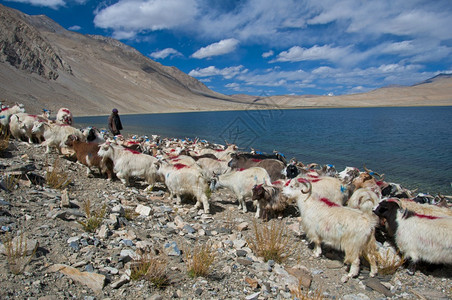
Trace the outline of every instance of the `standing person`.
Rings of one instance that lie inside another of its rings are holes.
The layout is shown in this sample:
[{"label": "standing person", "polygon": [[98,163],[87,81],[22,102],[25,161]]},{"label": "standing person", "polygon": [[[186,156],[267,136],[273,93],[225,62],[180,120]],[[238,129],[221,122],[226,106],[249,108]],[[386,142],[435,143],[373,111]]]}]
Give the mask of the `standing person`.
[{"label": "standing person", "polygon": [[111,131],[114,136],[122,134],[119,131],[123,129],[121,121],[119,116],[118,111],[115,107],[112,111],[112,114],[109,116],[108,121],[108,126],[110,131]]}]

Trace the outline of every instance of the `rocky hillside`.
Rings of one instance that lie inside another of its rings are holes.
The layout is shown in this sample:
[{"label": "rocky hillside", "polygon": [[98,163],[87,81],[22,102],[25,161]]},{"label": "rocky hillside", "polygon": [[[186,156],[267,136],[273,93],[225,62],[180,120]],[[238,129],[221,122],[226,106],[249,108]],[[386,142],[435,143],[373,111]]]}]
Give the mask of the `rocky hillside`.
[{"label": "rocky hillside", "polygon": [[123,113],[131,113],[231,109],[243,106],[239,101],[212,91],[201,82],[173,67],[164,66],[144,56],[136,50],[116,40],[101,36],[83,35],[66,30],[46,16],[30,16],[4,6],[0,5],[0,97],[2,101],[24,103],[32,112],[37,112],[44,108],[55,110],[63,106],[67,107],[77,115],[97,115],[110,113],[112,107],[116,107]]}]

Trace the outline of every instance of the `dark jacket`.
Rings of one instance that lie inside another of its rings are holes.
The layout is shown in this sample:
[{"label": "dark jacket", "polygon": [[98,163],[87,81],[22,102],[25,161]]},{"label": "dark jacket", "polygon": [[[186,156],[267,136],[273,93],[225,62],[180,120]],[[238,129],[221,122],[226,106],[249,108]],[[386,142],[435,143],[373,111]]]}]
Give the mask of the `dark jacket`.
[{"label": "dark jacket", "polygon": [[113,135],[119,135],[121,130],[123,129],[121,121],[119,116],[117,113],[113,113],[109,116],[108,121],[108,126]]}]

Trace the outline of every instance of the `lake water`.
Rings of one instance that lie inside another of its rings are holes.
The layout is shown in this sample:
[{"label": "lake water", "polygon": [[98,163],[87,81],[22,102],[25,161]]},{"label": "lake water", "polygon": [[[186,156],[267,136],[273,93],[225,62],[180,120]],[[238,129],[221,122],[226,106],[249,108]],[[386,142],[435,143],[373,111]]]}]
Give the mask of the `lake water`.
[{"label": "lake water", "polygon": [[[156,134],[163,137],[198,138],[221,144],[227,142],[236,144],[243,150],[249,151],[251,147],[260,151],[270,153],[274,150],[281,152],[289,159],[293,157],[304,163],[333,164],[339,172],[347,166],[354,166],[363,170],[363,165],[379,173],[384,173],[387,181],[399,183],[408,188],[431,194],[452,194],[452,107],[399,107],[395,108],[345,108],[323,109],[242,111],[175,113],[161,114],[121,115],[125,135],[129,134],[148,135]],[[108,115],[99,117],[76,117],[75,122],[77,127],[90,125],[105,129]]]}]

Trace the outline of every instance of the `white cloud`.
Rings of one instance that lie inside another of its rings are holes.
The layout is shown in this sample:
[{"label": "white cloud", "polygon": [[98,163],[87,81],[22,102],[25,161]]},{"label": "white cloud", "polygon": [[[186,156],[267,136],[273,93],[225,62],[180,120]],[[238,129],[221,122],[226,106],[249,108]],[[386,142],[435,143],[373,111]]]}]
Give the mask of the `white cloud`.
[{"label": "white cloud", "polygon": [[211,44],[198,50],[194,53],[193,52],[192,57],[200,59],[208,57],[223,55],[234,51],[239,43],[239,41],[233,38],[228,39],[222,40],[216,43]]},{"label": "white cloud", "polygon": [[267,52],[264,52],[262,55],[263,58],[267,58],[272,56],[274,55],[274,51],[273,50],[271,50]]},{"label": "white cloud", "polygon": [[63,0],[5,0],[8,2],[13,2],[24,3],[33,5],[38,6],[43,6],[53,8],[55,9],[61,6],[63,6],[65,5],[65,1]]},{"label": "white cloud", "polygon": [[316,45],[310,48],[303,48],[299,46],[295,46],[286,51],[281,52],[277,57],[275,61],[284,62],[294,62],[312,60],[327,60],[337,62],[341,60],[345,57],[351,54],[350,47],[331,47],[330,45],[318,46]]},{"label": "white cloud", "polygon": [[169,56],[173,57],[178,56],[183,56],[180,52],[172,48],[167,48],[165,49],[151,53],[149,56],[155,59],[164,59],[168,57]]},{"label": "white cloud", "polygon": [[78,25],[74,25],[70,27],[67,29],[73,31],[77,31],[81,30],[82,27]]},{"label": "white cloud", "polygon": [[214,66],[210,66],[206,68],[201,69],[191,70],[189,73],[190,76],[197,77],[221,76],[227,79],[230,79],[240,74],[244,74],[248,72],[248,70],[246,69],[241,65],[238,66],[230,67],[222,69],[219,69]]},{"label": "white cloud", "polygon": [[95,26],[102,28],[114,29],[114,36],[123,38],[127,37],[131,38],[139,32],[160,30],[167,29],[177,29],[193,21],[197,11],[196,0],[152,0],[148,1],[140,0],[122,0],[112,5],[98,11],[94,19]]}]

